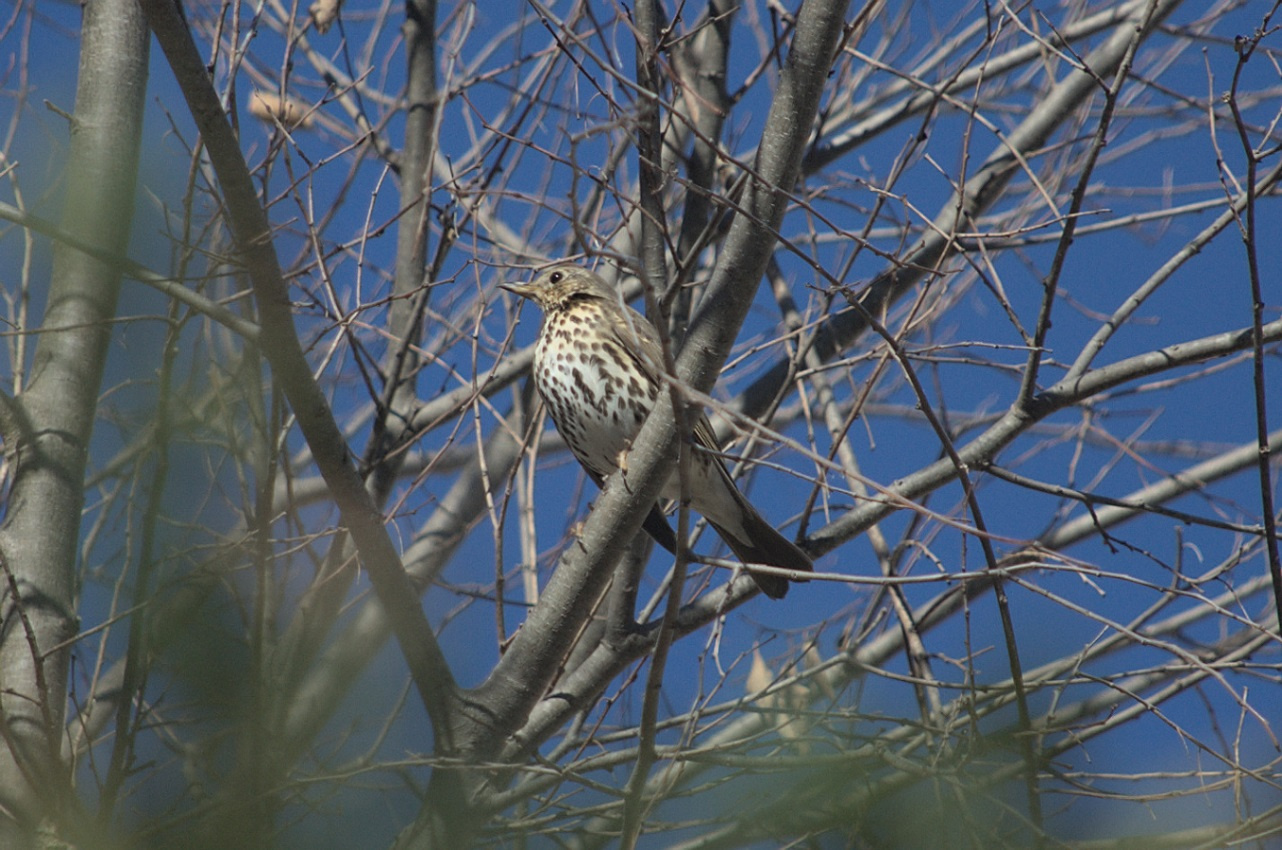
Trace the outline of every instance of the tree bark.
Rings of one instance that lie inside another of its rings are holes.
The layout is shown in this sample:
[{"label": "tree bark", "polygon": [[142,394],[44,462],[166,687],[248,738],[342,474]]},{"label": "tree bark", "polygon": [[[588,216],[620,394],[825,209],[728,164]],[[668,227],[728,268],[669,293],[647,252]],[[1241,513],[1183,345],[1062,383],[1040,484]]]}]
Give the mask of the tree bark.
[{"label": "tree bark", "polygon": [[[0,635],[0,702],[5,740],[0,753],[0,847],[19,847],[31,842],[31,831],[43,822],[60,821],[73,803],[69,772],[61,754],[70,643],[78,631],[76,565],[88,448],[120,284],[120,269],[61,243],[55,243],[47,305],[25,391],[13,400],[17,433],[5,433],[6,447],[15,447],[13,482],[0,535],[0,597],[3,601],[3,630]],[[133,211],[148,69],[148,32],[135,0],[97,0],[85,5],[76,103],[72,123],[62,228],[93,247],[119,255],[128,247]]]}]

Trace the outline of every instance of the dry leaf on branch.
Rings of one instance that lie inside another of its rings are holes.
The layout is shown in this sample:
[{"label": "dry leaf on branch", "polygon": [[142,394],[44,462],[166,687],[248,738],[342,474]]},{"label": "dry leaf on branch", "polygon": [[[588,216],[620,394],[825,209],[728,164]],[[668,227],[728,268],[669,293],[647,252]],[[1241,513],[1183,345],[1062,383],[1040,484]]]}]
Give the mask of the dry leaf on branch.
[{"label": "dry leaf on branch", "polygon": [[279,122],[288,129],[309,129],[313,123],[313,117],[309,106],[292,98],[283,98],[276,94],[255,90],[250,96],[249,109],[250,114],[265,122]]}]

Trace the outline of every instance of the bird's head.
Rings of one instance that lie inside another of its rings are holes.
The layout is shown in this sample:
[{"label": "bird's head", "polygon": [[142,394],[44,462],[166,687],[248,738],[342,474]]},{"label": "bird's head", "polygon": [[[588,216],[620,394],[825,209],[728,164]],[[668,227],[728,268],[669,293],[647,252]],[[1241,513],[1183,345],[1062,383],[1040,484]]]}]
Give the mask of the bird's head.
[{"label": "bird's head", "polygon": [[570,264],[558,264],[544,270],[529,283],[503,283],[498,286],[503,289],[533,301],[545,312],[562,308],[573,300],[583,298],[600,298],[616,301],[618,296],[601,278],[591,271]]}]

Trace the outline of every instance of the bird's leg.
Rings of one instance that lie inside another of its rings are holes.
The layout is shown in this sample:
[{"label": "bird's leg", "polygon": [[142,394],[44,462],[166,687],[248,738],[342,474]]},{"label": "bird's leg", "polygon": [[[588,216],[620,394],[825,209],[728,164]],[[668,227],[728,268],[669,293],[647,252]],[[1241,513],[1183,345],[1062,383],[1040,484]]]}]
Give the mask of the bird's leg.
[{"label": "bird's leg", "polygon": [[627,482],[628,465],[627,460],[630,445],[620,450],[616,458],[616,464],[622,475],[623,482],[626,489],[630,494],[631,490]]}]

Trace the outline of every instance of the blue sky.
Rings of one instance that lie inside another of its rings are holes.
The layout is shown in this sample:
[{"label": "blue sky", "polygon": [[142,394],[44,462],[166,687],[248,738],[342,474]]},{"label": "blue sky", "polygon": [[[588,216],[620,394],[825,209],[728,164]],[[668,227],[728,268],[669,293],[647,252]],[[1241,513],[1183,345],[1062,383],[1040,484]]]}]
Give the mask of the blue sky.
[{"label": "blue sky", "polygon": [[[1196,50],[1163,54],[1206,9],[1189,6],[1140,53],[1139,69],[1159,84],[1120,109],[1090,192],[1084,224],[1223,196],[1217,153],[1240,175],[1242,153],[1228,127],[1220,126],[1218,152],[1195,99],[1226,90],[1236,59],[1231,38],[1256,26],[1262,3],[1226,15]],[[1152,388],[1053,416],[1046,432],[1015,442],[1000,457],[1024,475],[1120,497],[1203,456],[1179,452],[1177,441],[1199,441],[1206,450],[1254,439],[1249,368],[1242,363],[1196,382]],[[1024,328],[1034,323],[1054,242],[1001,253],[981,281],[962,268],[948,278],[955,302],[929,329],[908,337],[935,411],[952,419],[1004,410],[1014,396],[1025,355],[1019,333],[991,293],[996,277]],[[574,182],[566,160],[549,166],[540,153],[574,154],[586,174],[600,175],[621,132],[601,90],[620,96],[610,76],[588,66],[542,91],[542,119],[520,128],[529,149],[502,162],[512,175],[495,205],[508,224],[552,256],[574,237],[564,214],[591,193],[591,180]],[[750,650],[760,641],[771,659],[790,659],[811,638],[829,656],[842,628],[865,617],[873,591],[867,586],[815,582],[795,587],[782,604],[755,599],[715,630],[678,645],[665,682],[665,710],[686,712],[732,668],[730,689],[741,688]],[[1064,269],[1042,384],[1049,383],[1122,299],[1222,209],[1214,207],[1160,222],[1081,236]],[[808,263],[842,269],[893,162],[911,147],[920,122],[909,120],[810,180],[809,188],[832,183],[813,203],[840,231],[797,210],[785,222],[783,234],[808,252],[802,258],[781,250],[778,259],[803,309],[819,310],[824,294]],[[1192,260],[1120,330],[1101,363],[1250,323],[1243,243],[1230,229]],[[66,125],[41,100],[72,110],[79,7],[42,3],[32,32],[29,94],[9,157],[19,162],[23,191],[38,212],[52,216],[59,205],[58,164],[66,149]],[[275,167],[268,182],[284,263],[298,263],[300,304],[325,294],[300,231],[298,197],[311,196],[317,210],[344,199],[323,238],[337,244],[394,215],[398,202],[392,178],[374,157],[359,163],[350,152],[316,168],[293,197],[288,169]],[[493,288],[501,280],[524,275],[525,258],[505,257],[470,230],[445,264],[449,284],[434,292],[432,306],[444,318],[475,321],[419,379],[425,398],[503,355],[511,304]],[[182,200],[191,127],[161,53],[154,49],[133,258],[166,269],[172,252],[164,234]],[[529,62],[505,18],[453,16],[444,8],[442,45],[463,44],[462,66],[479,46],[501,38],[488,77],[457,72],[444,115],[441,148],[451,162],[463,162],[483,121],[498,111]],[[1239,541],[1220,530],[1150,516],[1117,530],[1122,546],[1095,539],[1072,548],[1071,556],[1162,588],[1178,555],[1210,565],[1230,556]],[[958,111],[941,116],[894,186],[878,227],[935,214],[964,163],[972,172],[998,141]],[[911,408],[916,401],[892,367],[850,435],[864,475],[888,485],[939,457],[939,442]],[[1069,756],[1093,771],[1180,770],[1199,763],[1196,746],[1154,716]],[[465,593],[433,592],[424,603],[461,682],[476,683],[496,659],[492,606]],[[1023,661],[1028,669],[1097,639],[1101,627],[1068,607],[1016,587],[1010,600]],[[958,675],[949,664],[972,653],[975,680],[995,683],[1009,676],[997,614],[987,596],[928,639],[943,677]],[[568,523],[581,519],[596,493],[570,461],[545,455],[534,485],[544,575]],[[1058,498],[980,478],[982,509],[1004,552],[1057,521]],[[122,325],[107,371],[120,410],[145,411],[148,373],[164,330],[145,317]],[[368,742],[401,689],[399,656],[387,648],[331,729],[357,750]],[[509,511],[497,532],[486,520],[477,526],[444,577],[459,590],[479,592],[492,582],[497,539],[508,568],[520,557],[515,518]],[[1050,570],[1030,580],[1068,600],[1125,622],[1157,594],[1125,581],[1090,582]],[[370,77],[397,85],[402,73],[396,31],[366,34],[369,6],[352,3],[343,12],[356,50],[344,55],[334,37],[314,41],[336,63],[369,61]],[[328,269],[348,307],[380,298],[396,241],[389,235],[361,244],[361,256],[333,255]],[[762,512],[780,522],[798,514],[815,468],[786,446],[770,460],[793,472],[761,470],[748,490]],[[922,549],[907,561],[915,572],[981,570],[984,564],[975,538],[927,519],[913,536]],[[735,361],[744,348],[778,333],[779,310],[763,285],[717,393],[730,398],[778,355],[774,349]],[[1245,473],[1172,506],[1234,522],[1258,522],[1258,480]],[[891,725],[917,711],[910,688],[871,676],[846,695],[863,714]],[[770,102],[771,74],[749,87],[726,130],[727,147],[740,156],[753,149]],[[1224,689],[1207,688],[1170,703],[1182,726],[1213,739],[1212,713],[1232,727],[1237,708]],[[1260,203],[1266,322],[1277,318],[1282,247],[1272,236],[1282,223],[1273,201]],[[395,530],[407,545],[444,490],[435,482],[404,482]],[[1252,122],[1271,127],[1279,88],[1275,66],[1262,53],[1248,66],[1242,88],[1263,93],[1247,107]],[[1058,824],[1071,834],[1101,835],[1133,810],[1078,800]],[[330,385],[336,413],[347,417],[368,400],[347,351],[340,351]],[[858,538],[817,561],[819,570],[856,575],[877,572],[868,540]],[[398,717],[384,751],[388,757],[427,750],[419,709],[413,703]],[[1227,818],[1233,800],[1226,794],[1206,794],[1206,808],[1154,803],[1164,825]],[[910,58],[935,30],[958,26],[925,5],[913,7],[900,55]],[[423,438],[422,451],[475,447],[474,423],[471,411]],[[590,43],[626,74],[633,63],[625,27],[611,23]],[[332,323],[312,305],[300,307],[300,324],[318,362],[332,341]],[[405,795],[353,792],[348,811],[389,806],[388,832],[413,806]],[[301,171],[332,153],[332,135],[296,133],[291,163]],[[1006,132],[1040,83],[1035,68],[1010,100],[985,105]],[[199,488],[184,496],[175,488],[180,515],[230,521],[230,512]],[[125,312],[151,318],[164,311],[164,300],[130,281],[124,295]],[[741,28],[732,51],[731,89],[755,67],[756,42]],[[251,163],[269,150],[270,130],[244,117],[243,138]],[[856,287],[884,269],[886,261],[865,250],[842,281]],[[128,439],[128,423],[99,427],[94,450],[103,458]],[[279,39],[263,27],[252,55],[266,68],[280,67]],[[110,584],[86,585],[84,621],[96,623],[107,605]],[[933,493],[927,507],[963,519],[958,486]],[[527,305],[508,348],[529,345],[537,327],[537,313]],[[790,438],[828,448],[820,428],[800,419],[786,430]],[[637,166],[631,154],[605,179],[615,188],[629,184]],[[882,525],[893,544],[910,525],[912,514],[901,510]],[[872,373],[869,363],[855,363],[841,391],[852,395]],[[634,722],[636,709],[624,699],[605,713],[606,724]],[[322,91],[300,59],[296,92],[319,99]],[[1244,722],[1246,747],[1269,748],[1260,723]],[[1277,697],[1275,678],[1251,685],[1257,706]],[[928,585],[905,588],[910,603],[924,603],[942,588]],[[1118,669],[1155,663],[1153,654],[1133,649]],[[668,564],[653,560],[642,592],[654,589]],[[1102,436],[1097,442],[1077,442],[1074,429],[1090,425]],[[497,427],[494,412],[479,411],[481,433]],[[451,324],[429,325],[429,340],[447,338]],[[8,263],[19,249],[11,235],[0,247]],[[512,390],[493,397],[499,412],[510,409]],[[876,245],[893,254],[899,241],[891,232]],[[336,188],[354,169],[358,174],[351,194]],[[1277,395],[1268,414],[1275,429],[1282,421]],[[444,210],[451,196],[439,187],[432,202]],[[376,328],[382,312],[369,308],[361,318]],[[399,120],[391,118],[387,135],[399,145]],[[519,605],[510,605],[509,632],[521,618]],[[1135,453],[1126,439],[1159,444]],[[253,86],[247,74],[237,88],[243,100]],[[1048,692],[1034,696],[1035,710],[1049,706]],[[1259,806],[1277,804],[1277,792],[1264,792]],[[361,338],[374,349],[383,343],[373,331]],[[202,483],[227,484],[223,470]],[[571,150],[564,137],[585,134]],[[835,514],[851,504],[837,495]],[[298,835],[320,841],[305,824]]]}]

